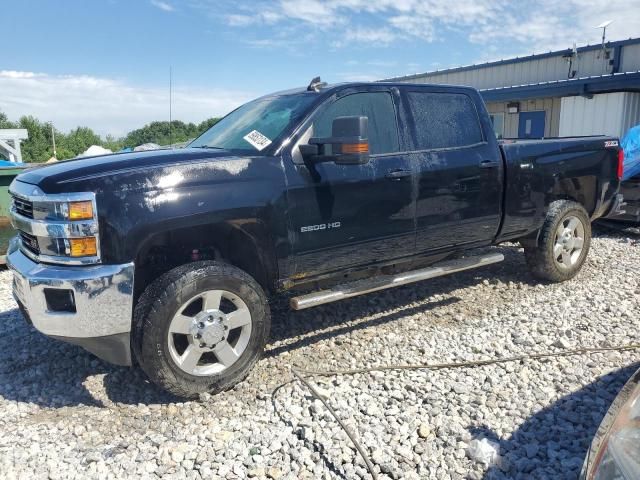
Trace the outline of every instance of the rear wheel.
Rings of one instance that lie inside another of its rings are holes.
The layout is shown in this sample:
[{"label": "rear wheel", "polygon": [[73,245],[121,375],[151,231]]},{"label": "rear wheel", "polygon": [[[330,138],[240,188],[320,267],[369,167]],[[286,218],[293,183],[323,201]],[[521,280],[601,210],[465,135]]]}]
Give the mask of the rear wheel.
[{"label": "rear wheel", "polygon": [[563,200],[553,202],[550,207],[536,244],[524,243],[527,265],[534,276],[541,279],[554,282],[559,282],[571,279],[580,271],[589,251],[591,238],[591,224],[587,213],[581,205],[575,202]]},{"label": "rear wheel", "polygon": [[194,397],[203,392],[217,393],[231,387],[246,377],[262,352],[269,334],[270,316],[266,296],[255,280],[243,271],[226,264],[215,262],[199,262],[179,267],[165,274],[145,290],[135,310],[134,349],[139,363],[150,379],[172,393],[184,397]]}]

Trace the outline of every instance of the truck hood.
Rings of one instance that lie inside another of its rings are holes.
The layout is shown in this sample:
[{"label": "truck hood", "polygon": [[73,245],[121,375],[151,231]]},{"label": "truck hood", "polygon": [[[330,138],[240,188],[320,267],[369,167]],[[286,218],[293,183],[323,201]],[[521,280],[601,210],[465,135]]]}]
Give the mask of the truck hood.
[{"label": "truck hood", "polygon": [[71,185],[83,180],[93,180],[106,176],[110,177],[125,173],[130,173],[174,166],[178,167],[186,164],[206,162],[212,160],[218,162],[230,161],[239,158],[230,151],[196,148],[188,148],[172,150],[161,150],[141,152],[121,153],[76,159],[46,165],[29,169],[18,176],[17,180],[38,186],[46,193],[55,193],[75,190]]}]

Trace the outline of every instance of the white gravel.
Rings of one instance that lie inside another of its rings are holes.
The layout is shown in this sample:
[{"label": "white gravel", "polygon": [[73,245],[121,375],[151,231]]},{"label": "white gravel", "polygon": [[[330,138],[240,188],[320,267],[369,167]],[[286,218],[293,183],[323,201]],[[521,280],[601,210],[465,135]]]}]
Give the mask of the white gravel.
[{"label": "white gravel", "polygon": [[[606,346],[640,341],[638,314],[640,307],[640,236],[599,231],[585,268],[575,280],[559,285],[537,285],[527,273],[521,251],[514,246],[498,248],[508,257],[499,265],[299,312],[287,311],[285,298],[273,302],[274,324],[269,350],[246,381],[231,391],[196,402],[180,402],[149,384],[139,370],[110,366],[77,347],[47,339],[23,322],[10,293],[10,273],[0,271],[0,476],[4,478],[248,478],[369,478],[363,462],[329,413],[298,382],[291,382],[290,365],[311,369],[333,369],[377,365],[471,360],[586,346]],[[640,351],[511,363],[459,370],[389,372],[313,379],[366,448],[381,478],[575,478],[593,434],[616,392],[638,366]],[[500,463],[486,466],[469,458],[465,450],[472,439],[486,438],[500,446]]]}]

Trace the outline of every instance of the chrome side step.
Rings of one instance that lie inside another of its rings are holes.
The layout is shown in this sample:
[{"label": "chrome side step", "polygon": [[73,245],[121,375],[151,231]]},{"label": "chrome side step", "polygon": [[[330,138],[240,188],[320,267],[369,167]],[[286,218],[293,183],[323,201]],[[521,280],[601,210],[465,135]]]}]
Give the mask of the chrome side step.
[{"label": "chrome side step", "polygon": [[479,267],[504,261],[504,255],[497,253],[490,253],[477,256],[440,262],[429,267],[394,275],[382,275],[336,286],[332,288],[295,297],[290,299],[290,307],[295,310],[300,310],[353,297],[381,290],[400,286],[412,283]]}]

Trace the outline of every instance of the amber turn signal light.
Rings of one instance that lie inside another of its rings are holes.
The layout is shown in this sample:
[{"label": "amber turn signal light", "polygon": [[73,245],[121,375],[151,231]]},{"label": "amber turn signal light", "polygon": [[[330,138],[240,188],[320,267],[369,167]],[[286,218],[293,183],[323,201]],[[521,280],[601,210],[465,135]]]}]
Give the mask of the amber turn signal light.
[{"label": "amber turn signal light", "polygon": [[362,143],[346,144],[342,144],[342,154],[364,154],[369,152],[369,147],[368,142],[360,142]]},{"label": "amber turn signal light", "polygon": [[68,216],[69,220],[81,220],[92,219],[94,215],[93,209],[93,205],[91,201],[80,201],[78,202],[70,202],[68,206]]},{"label": "amber turn signal light", "polygon": [[85,237],[83,238],[75,238],[69,239],[70,255],[72,257],[93,256],[97,255],[97,243],[95,237]]}]

